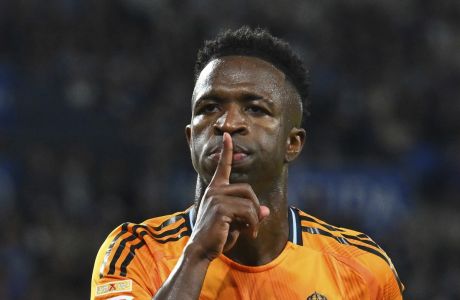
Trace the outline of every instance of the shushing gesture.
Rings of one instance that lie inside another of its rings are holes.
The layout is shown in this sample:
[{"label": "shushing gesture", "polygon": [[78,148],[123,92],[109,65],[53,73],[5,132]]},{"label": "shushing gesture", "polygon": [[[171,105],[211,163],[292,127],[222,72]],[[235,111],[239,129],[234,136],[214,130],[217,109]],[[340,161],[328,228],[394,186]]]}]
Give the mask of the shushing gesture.
[{"label": "shushing gesture", "polygon": [[258,199],[250,185],[246,183],[237,183],[231,184],[229,180],[232,168],[233,152],[233,143],[230,134],[225,132],[223,135],[223,144],[219,160],[214,174],[201,200],[197,213],[194,231],[190,239],[189,243],[194,243],[202,251],[202,255],[211,261],[218,257],[221,253],[226,252],[234,246],[240,234],[248,234],[255,238],[257,237],[260,223],[270,212],[268,207],[260,205]]}]

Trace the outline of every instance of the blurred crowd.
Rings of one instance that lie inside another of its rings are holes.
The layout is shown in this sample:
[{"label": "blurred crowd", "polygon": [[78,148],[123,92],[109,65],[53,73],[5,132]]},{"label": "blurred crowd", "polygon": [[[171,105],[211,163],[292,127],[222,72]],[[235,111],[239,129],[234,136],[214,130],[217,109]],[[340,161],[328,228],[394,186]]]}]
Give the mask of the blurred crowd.
[{"label": "blurred crowd", "polygon": [[264,27],[290,42],[309,67],[312,80],[310,113],[305,122],[308,135],[304,152],[290,174],[290,201],[296,206],[333,224],[366,232],[373,236],[391,257],[405,286],[407,299],[460,299],[460,83],[460,2],[456,0],[435,1],[425,0],[282,1],[136,0],[21,0],[0,1],[0,228],[0,299],[84,299],[89,297],[90,278],[96,252],[108,233],[124,221],[140,222],[147,218],[183,209],[192,204],[196,177],[190,162],[183,126],[189,122],[194,60],[203,40],[211,38],[223,28],[236,28],[243,24]]}]

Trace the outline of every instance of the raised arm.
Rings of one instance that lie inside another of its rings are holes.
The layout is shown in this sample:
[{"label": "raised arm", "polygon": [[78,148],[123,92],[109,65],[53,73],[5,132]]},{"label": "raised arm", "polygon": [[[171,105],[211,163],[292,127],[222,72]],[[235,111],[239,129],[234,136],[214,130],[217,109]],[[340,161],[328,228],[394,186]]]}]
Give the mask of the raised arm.
[{"label": "raised arm", "polygon": [[163,299],[198,299],[200,294],[207,271],[210,263],[222,253],[233,248],[241,232],[257,237],[260,220],[269,215],[269,208],[261,206],[252,188],[247,184],[230,184],[229,180],[231,171],[233,154],[233,146],[231,136],[224,132],[222,149],[215,173],[202,198],[198,210],[194,230],[177,264],[154,298],[158,300]]}]

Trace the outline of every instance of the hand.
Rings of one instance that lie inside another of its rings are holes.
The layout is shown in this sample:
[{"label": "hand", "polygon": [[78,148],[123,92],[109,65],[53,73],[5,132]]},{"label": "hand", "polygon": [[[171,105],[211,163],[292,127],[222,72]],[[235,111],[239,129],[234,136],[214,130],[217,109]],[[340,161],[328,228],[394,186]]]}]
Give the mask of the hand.
[{"label": "hand", "polygon": [[198,211],[194,230],[189,242],[190,245],[194,245],[200,250],[199,253],[211,261],[234,246],[238,238],[241,233],[248,234],[255,238],[257,237],[260,223],[270,212],[268,207],[260,205],[256,195],[249,184],[244,183],[230,184],[229,180],[231,172],[233,153],[233,145],[231,136],[227,133],[223,133],[223,146],[219,160],[214,175],[203,196]]}]

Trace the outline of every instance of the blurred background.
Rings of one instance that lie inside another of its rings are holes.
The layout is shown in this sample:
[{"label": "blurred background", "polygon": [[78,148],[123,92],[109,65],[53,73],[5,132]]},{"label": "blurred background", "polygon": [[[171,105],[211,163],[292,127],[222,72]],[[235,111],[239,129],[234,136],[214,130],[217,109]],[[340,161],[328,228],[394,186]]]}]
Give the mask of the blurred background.
[{"label": "blurred background", "polygon": [[331,1],[297,0],[293,1],[127,0],[20,0],[1,0],[0,5],[0,228],[0,299],[88,299],[91,271],[98,248],[111,230],[124,221],[140,222],[147,218],[184,209],[192,203],[195,177],[184,136],[184,126],[189,122],[194,60],[203,40],[213,38],[222,28],[236,28],[243,24],[268,28],[272,33],[289,41],[310,69],[312,79],[310,115],[305,124],[309,137],[302,157],[291,167],[290,200],[292,204],[335,225],[354,228],[372,235],[391,257],[406,288],[405,299],[460,299],[460,1],[435,1],[425,0]]}]

